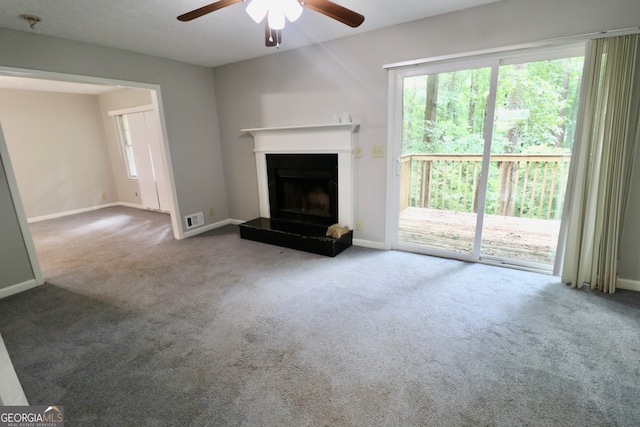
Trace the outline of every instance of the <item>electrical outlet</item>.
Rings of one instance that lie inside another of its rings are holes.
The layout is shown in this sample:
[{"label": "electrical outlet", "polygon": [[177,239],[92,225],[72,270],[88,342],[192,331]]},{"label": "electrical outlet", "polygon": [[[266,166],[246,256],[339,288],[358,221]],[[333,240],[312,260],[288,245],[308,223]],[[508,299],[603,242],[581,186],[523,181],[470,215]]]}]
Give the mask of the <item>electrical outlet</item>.
[{"label": "electrical outlet", "polygon": [[372,149],[372,157],[377,158],[382,158],[383,156],[383,146],[373,146]]},{"label": "electrical outlet", "polygon": [[209,211],[209,216],[214,216],[214,208],[210,208]]},{"label": "electrical outlet", "polygon": [[362,156],[362,147],[360,146],[356,146],[354,152],[356,158],[361,158]]},{"label": "electrical outlet", "polygon": [[107,194],[103,192],[101,195],[102,200],[106,200],[107,198]]},{"label": "electrical outlet", "polygon": [[356,230],[363,230],[363,225],[361,220],[357,220],[356,225]]}]

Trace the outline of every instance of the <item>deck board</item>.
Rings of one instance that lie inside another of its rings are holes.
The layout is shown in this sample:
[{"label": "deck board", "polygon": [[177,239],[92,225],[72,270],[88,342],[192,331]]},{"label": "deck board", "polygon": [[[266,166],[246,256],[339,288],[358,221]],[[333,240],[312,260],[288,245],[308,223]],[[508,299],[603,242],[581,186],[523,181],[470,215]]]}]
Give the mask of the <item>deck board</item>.
[{"label": "deck board", "polygon": [[[560,226],[560,220],[545,220],[493,215],[485,215],[481,254],[553,265]],[[401,212],[399,223],[399,243],[451,250],[460,253],[472,254],[476,223],[476,214],[426,208],[408,207]]]}]

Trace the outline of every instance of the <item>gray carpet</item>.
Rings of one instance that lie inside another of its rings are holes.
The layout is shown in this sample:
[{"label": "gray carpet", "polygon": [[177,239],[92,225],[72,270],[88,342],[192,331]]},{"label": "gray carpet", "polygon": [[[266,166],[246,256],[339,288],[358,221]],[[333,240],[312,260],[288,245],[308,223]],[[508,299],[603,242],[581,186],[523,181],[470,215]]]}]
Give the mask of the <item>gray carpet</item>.
[{"label": "gray carpet", "polygon": [[334,259],[240,239],[236,226],[229,226],[183,241],[173,240],[168,216],[125,208],[112,208],[31,225],[47,284],[0,301],[0,330],[30,404],[63,404],[69,426],[640,426],[640,293],[620,291],[612,296],[569,289],[552,276],[404,253],[351,247]]}]

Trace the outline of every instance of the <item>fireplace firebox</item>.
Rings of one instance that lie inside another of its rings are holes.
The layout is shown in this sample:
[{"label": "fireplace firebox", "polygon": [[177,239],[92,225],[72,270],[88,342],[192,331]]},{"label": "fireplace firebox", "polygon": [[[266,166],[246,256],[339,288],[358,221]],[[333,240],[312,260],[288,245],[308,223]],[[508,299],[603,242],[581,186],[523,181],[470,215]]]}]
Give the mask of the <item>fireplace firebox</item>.
[{"label": "fireplace firebox", "polygon": [[338,223],[338,154],[267,154],[267,170],[269,190],[270,214],[272,219],[282,219],[327,226]]}]

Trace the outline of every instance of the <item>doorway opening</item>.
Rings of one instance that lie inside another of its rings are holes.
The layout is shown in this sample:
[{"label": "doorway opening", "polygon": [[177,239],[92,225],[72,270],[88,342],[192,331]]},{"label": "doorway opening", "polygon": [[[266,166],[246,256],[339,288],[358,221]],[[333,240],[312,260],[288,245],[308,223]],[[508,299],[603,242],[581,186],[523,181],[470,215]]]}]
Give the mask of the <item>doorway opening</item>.
[{"label": "doorway opening", "polygon": [[[51,206],[60,201],[60,209],[51,211],[44,215],[31,214],[24,209],[21,210],[21,223],[27,224],[27,218],[39,220],[99,209],[106,206],[119,205],[130,206],[136,203],[121,203],[120,195],[112,196],[117,191],[99,193],[88,175],[84,181],[73,174],[74,165],[69,164],[65,166],[64,154],[68,153],[81,159],[86,147],[80,143],[62,150],[54,144],[53,131],[66,128],[68,132],[76,131],[73,113],[62,107],[58,108],[66,115],[62,123],[56,123],[57,118],[48,120],[48,125],[24,116],[20,119],[25,123],[31,122],[30,128],[39,128],[43,131],[42,143],[52,143],[48,152],[56,155],[49,158],[45,155],[37,162],[29,157],[29,146],[22,147],[23,158],[15,159],[11,149],[10,132],[4,132],[7,139],[5,146],[6,157],[5,162],[10,162],[14,171],[17,164],[27,165],[27,173],[31,169],[39,172],[22,174],[32,181],[25,185],[20,185],[21,178],[15,173],[15,187],[19,189],[14,196],[14,203],[25,200],[30,194],[21,187],[41,188],[32,206],[47,203]],[[29,98],[21,95],[45,94],[53,99],[57,96],[66,96],[75,99],[87,98],[86,104],[92,109],[100,110],[98,98],[106,93],[114,93],[120,91],[134,91],[147,93],[147,104],[151,104],[157,117],[156,122],[161,161],[166,171],[167,201],[163,210],[169,213],[174,238],[179,239],[183,237],[180,225],[175,192],[175,186],[171,166],[160,89],[157,85],[137,83],[38,71],[0,67],[0,87],[5,83],[8,92],[15,91],[16,99]],[[74,209],[64,202],[78,195],[72,191],[62,192],[54,192],[64,184],[74,180],[76,188],[91,188],[85,193],[84,205]],[[31,234],[23,233],[25,245],[29,248],[35,275],[39,279],[37,284],[42,284],[46,279],[42,274]],[[103,126],[100,113],[95,113],[95,120],[89,124],[78,122],[78,132],[82,133],[88,128],[97,135],[96,129],[100,129],[103,136],[114,128]],[[47,168],[51,168],[54,163],[62,166],[57,169],[55,178],[48,176],[43,180]],[[6,124],[15,118],[5,116],[4,127],[11,128]],[[115,149],[115,143],[111,147],[107,138],[101,138],[110,149]],[[109,164],[113,161],[104,153],[104,164]],[[33,111],[26,107],[21,110],[23,115]],[[84,106],[81,101],[73,105],[80,109]],[[99,156],[99,150],[95,150],[94,157]],[[108,197],[117,197],[117,200],[107,200]],[[65,137],[58,135],[58,142]],[[12,82],[19,79],[19,84]],[[11,112],[15,109],[4,109]],[[84,138],[88,143],[90,138]],[[109,151],[104,147],[103,152]],[[65,170],[70,172],[65,175]]]}]

